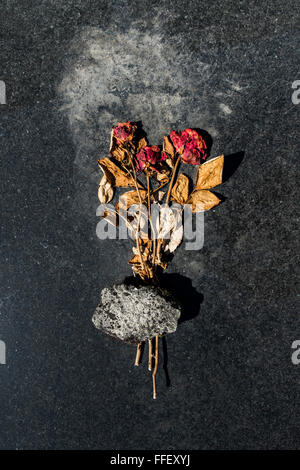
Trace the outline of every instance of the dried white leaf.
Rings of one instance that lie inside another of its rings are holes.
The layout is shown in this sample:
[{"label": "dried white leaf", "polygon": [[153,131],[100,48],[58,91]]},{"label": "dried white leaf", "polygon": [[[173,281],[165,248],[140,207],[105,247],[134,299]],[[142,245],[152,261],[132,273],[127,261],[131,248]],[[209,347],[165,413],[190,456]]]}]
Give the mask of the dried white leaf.
[{"label": "dried white leaf", "polygon": [[158,234],[158,238],[162,239],[169,240],[165,248],[165,251],[168,250],[172,253],[178,247],[182,240],[183,236],[182,211],[180,205],[176,204],[171,207],[165,206],[162,207],[160,213],[160,229]]},{"label": "dried white leaf", "polygon": [[174,165],[172,159],[168,158],[166,160],[167,165],[172,169],[173,169]]},{"label": "dried white leaf", "polygon": [[171,233],[170,242],[166,245],[165,250],[165,251],[174,252],[178,246],[179,246],[182,241],[183,237],[183,225],[181,225]]},{"label": "dried white leaf", "polygon": [[113,137],[114,137],[113,133],[113,129],[112,129],[110,137],[110,140],[109,153],[112,149],[113,145]]},{"label": "dried white leaf", "polygon": [[164,196],[166,192],[164,191],[158,191],[158,201],[161,202],[164,197]]},{"label": "dried white leaf", "polygon": [[160,239],[169,239],[170,235],[174,222],[174,218],[173,213],[170,207],[166,206],[162,206],[160,210],[160,224],[159,228],[158,237]]},{"label": "dried white leaf", "polygon": [[103,204],[109,203],[113,198],[114,192],[112,187],[110,183],[105,175],[103,175],[103,176],[98,187],[98,197],[99,201]]},{"label": "dried white leaf", "polygon": [[128,211],[128,215],[133,218],[130,223],[130,235],[133,240],[136,240],[137,236],[143,239],[148,238],[148,215],[147,208],[143,205],[135,204],[130,207]]},{"label": "dried white leaf", "polygon": [[116,212],[110,209],[106,209],[104,214],[104,218],[107,222],[116,227],[117,227],[117,216]]}]

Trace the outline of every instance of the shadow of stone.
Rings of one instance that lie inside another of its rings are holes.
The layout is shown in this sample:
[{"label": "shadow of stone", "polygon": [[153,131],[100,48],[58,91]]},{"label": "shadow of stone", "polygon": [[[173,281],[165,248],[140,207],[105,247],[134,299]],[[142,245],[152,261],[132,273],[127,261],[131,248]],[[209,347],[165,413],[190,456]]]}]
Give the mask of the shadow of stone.
[{"label": "shadow of stone", "polygon": [[[159,273],[157,278],[154,283],[162,288],[167,290],[170,296],[175,298],[181,304],[181,316],[177,325],[179,325],[196,317],[200,311],[200,306],[203,301],[203,295],[195,290],[190,279],[177,273]],[[168,388],[171,384],[168,368],[168,361],[167,338],[162,336],[163,360],[163,367],[165,375],[166,385]],[[137,287],[144,285],[142,281],[136,277],[130,276],[125,279],[124,283],[134,285]],[[141,353],[144,354],[144,348]]]},{"label": "shadow of stone", "polygon": [[171,386],[171,382],[168,369],[168,357],[167,342],[166,337],[164,337],[162,338],[163,356],[163,369],[165,374],[166,386],[169,387]]},{"label": "shadow of stone", "polygon": [[[196,317],[200,311],[200,306],[203,301],[203,295],[197,292],[193,286],[191,280],[188,278],[176,273],[166,274],[165,273],[160,275],[159,280],[159,285],[169,291],[181,304],[181,316],[179,320],[179,325]],[[166,386],[170,388],[171,381],[168,369],[168,360],[167,339],[166,336],[162,338],[163,356],[163,369],[165,374]]]},{"label": "shadow of stone", "polygon": [[198,315],[200,310],[200,306],[203,301],[203,295],[197,292],[195,288],[194,288],[190,279],[186,277],[176,273],[164,273],[159,276],[159,285],[167,290],[180,302],[181,306],[181,316],[179,320],[179,324],[190,320],[194,318]]}]

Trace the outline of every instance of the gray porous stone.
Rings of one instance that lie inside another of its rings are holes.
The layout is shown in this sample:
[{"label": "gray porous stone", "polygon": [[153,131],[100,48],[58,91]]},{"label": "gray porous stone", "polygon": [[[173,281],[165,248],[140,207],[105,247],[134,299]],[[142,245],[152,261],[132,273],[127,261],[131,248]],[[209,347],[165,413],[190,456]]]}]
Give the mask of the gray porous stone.
[{"label": "gray porous stone", "polygon": [[92,320],[96,328],[123,341],[131,343],[141,342],[159,335],[175,332],[181,312],[180,305],[165,291],[157,287],[149,286],[136,287],[132,285],[119,284],[108,288],[104,288],[101,293],[101,301],[94,313]]}]

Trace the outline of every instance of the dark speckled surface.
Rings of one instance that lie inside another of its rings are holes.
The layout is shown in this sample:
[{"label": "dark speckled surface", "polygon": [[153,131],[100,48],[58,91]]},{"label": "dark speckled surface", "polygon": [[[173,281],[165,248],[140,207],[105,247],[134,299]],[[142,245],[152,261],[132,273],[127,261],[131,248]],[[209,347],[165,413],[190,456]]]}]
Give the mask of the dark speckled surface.
[{"label": "dark speckled surface", "polygon": [[[7,105],[0,105],[1,223],[0,339],[7,345],[7,365],[0,365],[0,449],[299,449],[299,406],[300,366],[291,364],[292,342],[300,337],[298,284],[299,274],[298,208],[299,106],[291,103],[292,83],[299,78],[299,4],[295,1],[151,1],[22,1],[8,0],[1,3],[0,34],[0,77],[7,85]],[[151,381],[145,367],[133,368],[135,350],[101,334],[94,328],[90,318],[97,304],[100,289],[129,275],[129,241],[99,241],[95,235],[98,173],[95,160],[107,152],[111,123],[125,118],[142,119],[152,143],[158,143],[169,128],[192,126],[206,129],[213,136],[212,155],[244,153],[244,158],[234,173],[218,190],[226,199],[218,208],[205,214],[205,245],[198,253],[179,249],[167,271],[186,277],[182,284],[194,313],[167,341],[170,384],[167,388],[162,362],[158,376],[158,401],[151,399]]]}]

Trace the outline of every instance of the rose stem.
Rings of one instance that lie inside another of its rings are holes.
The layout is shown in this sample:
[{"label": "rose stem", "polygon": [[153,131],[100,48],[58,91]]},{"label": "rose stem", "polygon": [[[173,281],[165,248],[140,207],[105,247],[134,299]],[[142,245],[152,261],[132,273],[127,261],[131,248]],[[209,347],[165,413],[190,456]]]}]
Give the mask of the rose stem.
[{"label": "rose stem", "polygon": [[[168,205],[170,200],[171,192],[173,185],[175,177],[180,160],[180,156],[178,156],[175,165],[173,169],[172,175],[167,195],[165,204]],[[160,259],[160,252],[162,241],[163,240],[158,240],[157,247],[157,255],[158,262]]]},{"label": "rose stem", "polygon": [[[153,265],[155,261],[156,245],[156,234],[154,233],[154,229],[151,218],[151,208],[150,189],[150,180],[149,175],[150,174],[146,173],[147,185],[147,193],[148,207],[149,221],[152,233],[152,234],[154,237],[152,241],[153,245],[153,252],[152,259],[152,263]],[[150,367],[149,370],[151,370]]]},{"label": "rose stem", "polygon": [[[121,165],[123,169],[127,174],[129,176],[134,180],[134,179],[131,173],[125,166],[122,162]],[[137,183],[144,189],[145,189],[143,184],[141,184],[143,183],[139,181],[137,177],[136,176]]]},{"label": "rose stem", "polygon": [[142,343],[140,343],[142,342],[138,343],[137,347],[136,356],[135,362],[135,366],[139,366],[139,364],[141,353],[141,347]]},{"label": "rose stem", "polygon": [[156,399],[157,395],[156,394],[156,384],[155,377],[157,372],[158,362],[158,336],[156,336],[155,339],[155,364],[152,376],[153,382],[153,399]]},{"label": "rose stem", "polygon": [[149,356],[148,363],[148,370],[151,371],[152,369],[152,339],[150,339],[148,340],[149,350],[149,354],[148,358]]},{"label": "rose stem", "polygon": [[171,192],[175,177],[176,173],[180,160],[180,156],[178,156],[177,160],[174,167],[171,180],[168,191],[166,201],[166,205],[168,205],[170,200]]},{"label": "rose stem", "polygon": [[161,184],[160,186],[155,189],[151,191],[151,195],[155,194],[155,193],[161,189],[169,183],[169,178],[167,182],[166,180],[166,182]]},{"label": "rose stem", "polygon": [[149,220],[151,220],[151,211],[150,194],[150,182],[149,175],[147,172],[146,176],[147,182],[147,192],[148,208]]},{"label": "rose stem", "polygon": [[[146,274],[147,276],[147,271],[143,260],[140,248],[138,235],[140,223],[141,209],[140,207],[139,213],[139,217],[136,232],[136,243],[140,261],[142,268]],[[134,166],[132,156],[130,152],[130,161],[132,168],[134,176],[133,178],[138,195],[139,199],[140,205],[142,205],[142,201],[139,189],[137,183],[137,179],[136,172]]]}]

